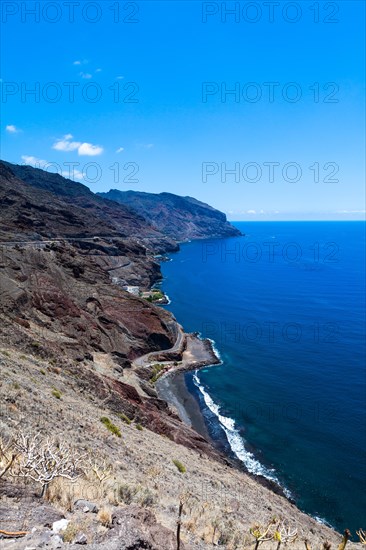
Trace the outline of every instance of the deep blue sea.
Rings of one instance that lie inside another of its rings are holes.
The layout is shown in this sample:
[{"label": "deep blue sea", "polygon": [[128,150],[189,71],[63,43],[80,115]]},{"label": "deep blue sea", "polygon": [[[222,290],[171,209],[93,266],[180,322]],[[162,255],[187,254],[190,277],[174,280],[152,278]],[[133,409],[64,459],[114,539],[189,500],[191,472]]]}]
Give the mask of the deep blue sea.
[{"label": "deep blue sea", "polygon": [[301,509],[340,530],[366,528],[366,448],[365,301],[365,224],[360,222],[243,222],[234,224],[246,235],[238,238],[199,241],[183,244],[180,252],[170,256],[171,261],[162,264],[164,279],[162,286],[171,299],[169,308],[187,331],[197,331],[214,341],[223,363],[186,375],[187,385],[199,401],[211,435],[244,462],[249,470],[277,480],[294,499]]}]

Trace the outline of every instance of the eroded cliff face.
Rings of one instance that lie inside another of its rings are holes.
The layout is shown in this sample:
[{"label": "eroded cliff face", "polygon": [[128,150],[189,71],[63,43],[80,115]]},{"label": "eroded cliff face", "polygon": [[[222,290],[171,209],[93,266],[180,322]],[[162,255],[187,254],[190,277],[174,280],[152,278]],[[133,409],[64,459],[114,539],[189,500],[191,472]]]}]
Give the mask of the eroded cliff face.
[{"label": "eroded cliff face", "polygon": [[225,214],[191,197],[183,197],[168,193],[162,193],[158,194],[128,191],[111,190],[107,193],[98,193],[102,197],[115,201],[135,212],[142,217],[157,230],[179,242],[195,239],[218,238],[237,236],[241,235],[240,231],[227,221]]},{"label": "eroded cliff face", "polygon": [[[1,270],[1,298],[0,309],[2,317],[10,323],[8,336],[12,340],[16,338],[17,345],[35,346],[46,354],[82,358],[96,351],[117,354],[130,360],[151,350],[167,349],[173,345],[176,337],[173,320],[168,313],[126,292],[111,282],[109,271],[110,261],[107,255],[84,254],[77,246],[66,243],[55,243],[39,248],[31,244],[2,247]],[[14,322],[18,329],[9,330]]]}]

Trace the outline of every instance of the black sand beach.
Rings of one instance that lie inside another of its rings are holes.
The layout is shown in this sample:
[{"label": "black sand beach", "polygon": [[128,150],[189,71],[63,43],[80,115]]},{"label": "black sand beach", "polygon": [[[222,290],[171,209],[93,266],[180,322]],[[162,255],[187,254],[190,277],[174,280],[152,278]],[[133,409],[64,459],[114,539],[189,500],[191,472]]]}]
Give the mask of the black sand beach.
[{"label": "black sand beach", "polygon": [[186,337],[186,347],[184,351],[181,363],[176,367],[168,372],[159,379],[156,384],[156,388],[160,398],[166,401],[175,408],[182,421],[194,428],[197,432],[208,440],[210,439],[203,415],[197,401],[187,388],[185,380],[185,372],[195,370],[202,367],[220,363],[220,361],[214,352],[210,341],[206,340],[202,340],[195,334],[188,334]]},{"label": "black sand beach", "polygon": [[182,421],[190,426],[206,439],[210,441],[210,439],[200,407],[193,395],[188,391],[185,381],[185,372],[177,372],[179,373],[164,376],[157,381],[156,388],[160,398],[167,402],[176,409]]}]

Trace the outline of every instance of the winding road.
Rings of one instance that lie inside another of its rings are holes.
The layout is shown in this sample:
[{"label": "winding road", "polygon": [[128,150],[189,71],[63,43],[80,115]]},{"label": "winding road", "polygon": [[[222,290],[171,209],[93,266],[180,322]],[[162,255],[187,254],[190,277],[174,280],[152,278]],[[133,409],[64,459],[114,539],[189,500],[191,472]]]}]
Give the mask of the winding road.
[{"label": "winding road", "polygon": [[[181,326],[178,324],[178,335],[174,346],[166,350],[161,350],[154,352],[150,352],[140,357],[135,359],[132,364],[133,368],[142,367],[146,367],[155,362],[153,358],[155,356],[157,357],[163,353],[166,354],[179,352],[182,348],[185,336],[185,334]],[[160,363],[168,363],[171,361],[160,361]]]}]

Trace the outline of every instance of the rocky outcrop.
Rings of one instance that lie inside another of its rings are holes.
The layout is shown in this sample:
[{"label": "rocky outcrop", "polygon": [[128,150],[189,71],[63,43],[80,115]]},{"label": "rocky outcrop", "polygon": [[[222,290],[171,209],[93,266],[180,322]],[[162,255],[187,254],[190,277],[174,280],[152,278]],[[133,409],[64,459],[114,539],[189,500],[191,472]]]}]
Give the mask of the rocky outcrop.
[{"label": "rocky outcrop", "polygon": [[[113,516],[112,527],[107,537],[104,538],[104,542],[110,549],[139,550],[144,548],[154,550],[176,550],[177,546],[176,538],[174,533],[157,522],[155,515],[149,510],[134,506],[130,506],[117,512]],[[185,550],[186,547],[182,541],[180,545],[181,550]]]},{"label": "rocky outcrop", "polygon": [[168,193],[157,194],[129,191],[111,190],[107,193],[99,193],[100,196],[109,199],[127,207],[141,216],[156,229],[175,240],[180,242],[195,239],[229,237],[241,235],[240,231],[229,223],[223,213],[202,202],[190,197],[183,197]]},{"label": "rocky outcrop", "polygon": [[[139,550],[143,549],[156,550],[176,550],[177,546],[175,533],[160,524],[152,510],[135,505],[126,506],[122,508],[115,508],[111,510],[111,524],[101,533],[96,516],[91,518],[92,514],[97,512],[97,506],[93,503],[81,499],[75,502],[72,512],[67,514],[68,520],[52,506],[36,497],[32,496],[22,502],[22,506],[18,509],[8,500],[8,506],[0,505],[1,523],[0,539],[7,539],[1,543],[10,550],[22,550],[26,548],[80,548],[80,545],[86,545],[89,550]],[[63,539],[69,525],[75,526],[75,535],[66,543]],[[87,536],[82,532],[83,518],[87,512],[89,517]],[[23,525],[22,536],[11,536],[19,525]],[[181,542],[180,550],[185,550],[186,546]]]}]

